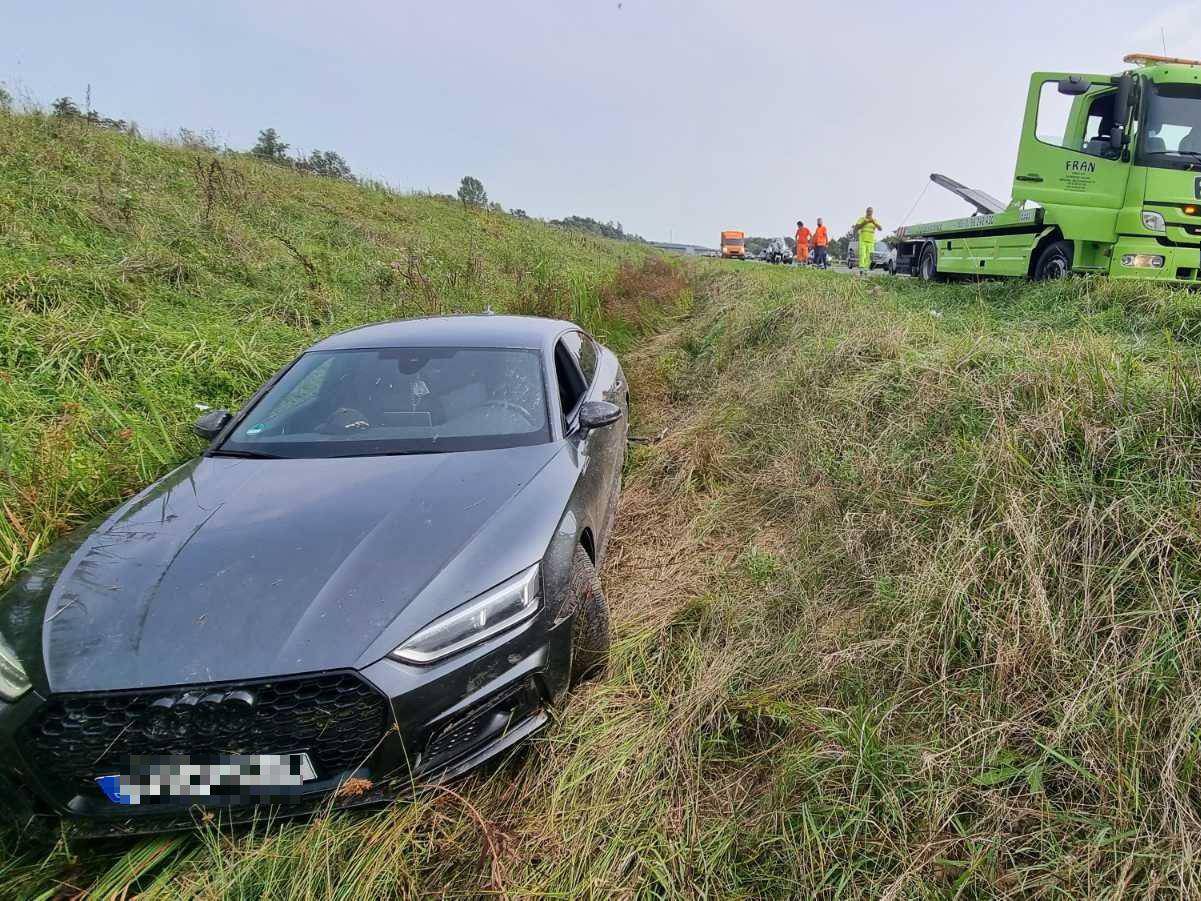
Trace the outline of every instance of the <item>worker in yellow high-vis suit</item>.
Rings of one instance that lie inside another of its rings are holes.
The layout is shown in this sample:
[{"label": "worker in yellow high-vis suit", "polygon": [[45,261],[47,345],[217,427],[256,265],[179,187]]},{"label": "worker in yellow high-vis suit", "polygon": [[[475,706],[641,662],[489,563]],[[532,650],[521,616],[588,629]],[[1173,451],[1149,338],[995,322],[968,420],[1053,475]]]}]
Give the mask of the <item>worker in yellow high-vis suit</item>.
[{"label": "worker in yellow high-vis suit", "polygon": [[868,207],[864,216],[857,221],[854,226],[858,241],[858,257],[859,269],[865,272],[870,271],[874,249],[876,231],[882,227],[876,218],[872,207]]}]

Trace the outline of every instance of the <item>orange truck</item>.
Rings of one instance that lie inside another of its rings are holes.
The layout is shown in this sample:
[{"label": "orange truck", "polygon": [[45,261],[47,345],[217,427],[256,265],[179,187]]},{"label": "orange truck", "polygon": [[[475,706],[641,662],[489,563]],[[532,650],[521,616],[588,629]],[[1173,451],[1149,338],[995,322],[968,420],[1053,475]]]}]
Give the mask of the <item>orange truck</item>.
[{"label": "orange truck", "polygon": [[745,238],[745,233],[741,231],[728,230],[721,233],[721,242],[720,246],[722,258],[746,259]]}]

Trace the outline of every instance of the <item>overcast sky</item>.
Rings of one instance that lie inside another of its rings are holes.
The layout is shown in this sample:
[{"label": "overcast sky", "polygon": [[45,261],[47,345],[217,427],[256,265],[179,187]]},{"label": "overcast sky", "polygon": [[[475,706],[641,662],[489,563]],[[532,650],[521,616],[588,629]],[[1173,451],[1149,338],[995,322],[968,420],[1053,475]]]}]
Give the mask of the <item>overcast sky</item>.
[{"label": "overcast sky", "polygon": [[[7,0],[1,4],[0,79],[15,93],[46,105],[61,94],[81,99],[90,83],[94,107],[104,115],[135,120],[146,131],[211,130],[234,148],[249,148],[261,128],[272,126],[297,149],[336,149],[356,170],[403,188],[453,193],[463,174],[479,176],[492,199],[546,218],[575,214],[616,221],[647,238],[714,245],[722,227],[759,235],[790,234],[794,220],[823,216],[838,234],[871,203],[888,231],[901,224],[932,172],[941,172],[1007,199],[1029,73],[1038,69],[1106,73],[1119,69],[1126,52],[1167,50],[1173,55],[1201,58],[1201,0],[1152,5],[1144,0],[1050,3],[1044,0],[808,3],[794,0],[464,0],[310,3],[299,0],[104,3]],[[909,221],[966,213],[963,203],[932,185]]]}]

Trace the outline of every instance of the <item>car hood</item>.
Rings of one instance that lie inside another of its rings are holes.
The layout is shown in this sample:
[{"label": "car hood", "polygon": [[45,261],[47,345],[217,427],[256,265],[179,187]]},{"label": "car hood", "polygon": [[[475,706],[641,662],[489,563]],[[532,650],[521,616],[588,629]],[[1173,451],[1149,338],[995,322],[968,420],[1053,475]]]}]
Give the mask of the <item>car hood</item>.
[{"label": "car hood", "polygon": [[[42,676],[51,692],[91,691],[228,681],[366,665],[361,656],[393,629],[398,643],[426,623],[537,560],[552,535],[558,517],[531,515],[530,509],[556,505],[565,468],[548,466],[561,451],[555,444],[496,451],[341,459],[256,460],[204,457],[183,466],[128,503],[73,545],[55,579],[35,568],[32,578],[50,585],[40,619]],[[471,545],[486,538],[504,546],[489,554]],[[13,594],[28,600],[38,592],[28,584]],[[426,589],[436,582],[439,596],[431,601]],[[527,492],[538,496],[516,505],[513,501]]]}]

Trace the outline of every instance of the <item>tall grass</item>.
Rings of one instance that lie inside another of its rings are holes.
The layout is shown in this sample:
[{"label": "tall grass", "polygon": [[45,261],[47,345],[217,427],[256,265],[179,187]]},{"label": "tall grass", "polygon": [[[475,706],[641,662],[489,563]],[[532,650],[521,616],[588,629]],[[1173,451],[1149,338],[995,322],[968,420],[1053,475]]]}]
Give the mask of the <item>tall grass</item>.
[{"label": "tall grass", "polygon": [[717,265],[696,272],[696,311],[662,335],[642,339],[628,357],[640,432],[667,436],[634,452],[605,583],[618,630],[609,674],[573,697],[554,728],[513,765],[366,815],[334,815],[232,835],[209,826],[195,836],[103,848],[24,849],[2,875],[15,895],[57,890],[58,880],[169,897],[551,896],[730,897],[1156,896],[1197,894],[1198,629],[1195,405],[1201,370],[1195,351],[1163,324],[1181,319],[1193,297],[1088,281],[1045,287],[986,285],[934,287]]},{"label": "tall grass", "polygon": [[[506,307],[541,311],[552,294],[575,316],[612,319],[611,335],[626,346],[639,434],[666,436],[633,452],[605,583],[617,634],[608,675],[573,696],[553,728],[508,766],[367,814],[335,814],[232,833],[209,825],[184,836],[97,846],[1,835],[0,893],[24,898],[85,890],[163,897],[777,897],[1164,897],[1199,895],[1201,663],[1198,408],[1197,295],[1086,279],[1044,286],[990,283],[940,286],[721,264],[694,270],[695,309],[682,321],[645,320],[646,297],[679,295],[678,273],[582,255],[572,269],[519,252],[502,235],[480,255],[487,273],[509,252],[532,265],[491,279],[513,291]],[[54,307],[8,314],[11,340],[3,371],[81,406],[42,416],[28,434],[99,436],[145,404],[131,436],[175,460],[196,386],[163,378],[176,360],[221,358],[201,372],[234,399],[259,376],[246,369],[250,355],[285,354],[327,325],[279,324],[274,295],[218,291],[199,309],[240,323],[188,331],[194,311],[168,317],[138,288],[118,297],[162,318],[139,339],[139,316],[80,321],[82,353],[66,321],[49,333],[73,366],[45,363],[38,315],[54,322]],[[493,220],[441,206],[411,238],[423,260],[446,240]],[[286,245],[263,241],[304,297],[311,275]],[[106,280],[73,274],[68,297],[116,293]],[[146,449],[123,483],[159,472],[160,456]],[[399,267],[410,304],[424,296],[422,279]],[[288,238],[325,279],[318,246]],[[168,348],[151,368],[139,363],[157,340]],[[346,291],[330,309],[353,309],[362,294]],[[557,261],[593,251],[573,240]],[[40,410],[40,393],[30,386],[23,410]],[[121,392],[107,394],[107,372],[121,373]],[[60,465],[48,451],[37,466]]]}]

